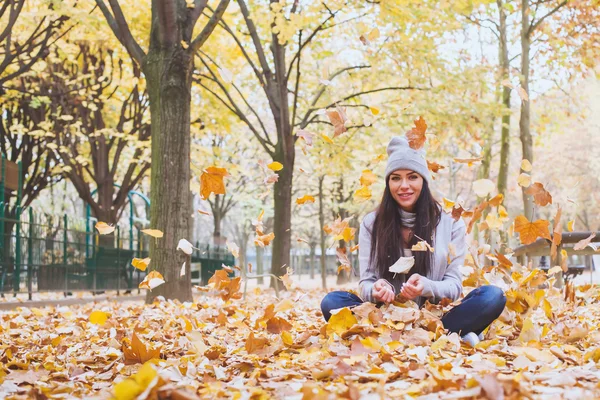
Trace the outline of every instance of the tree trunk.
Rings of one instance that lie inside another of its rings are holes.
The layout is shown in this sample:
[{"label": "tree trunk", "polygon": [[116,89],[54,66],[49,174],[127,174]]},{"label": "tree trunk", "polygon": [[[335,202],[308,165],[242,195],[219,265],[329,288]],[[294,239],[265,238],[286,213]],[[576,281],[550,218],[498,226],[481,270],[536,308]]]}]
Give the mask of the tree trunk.
[{"label": "tree trunk", "polygon": [[[256,274],[261,276],[264,272],[264,258],[263,260],[264,252],[264,248],[260,246],[256,246]],[[257,278],[257,284],[261,285],[264,283],[264,279],[261,277],[262,278]]]},{"label": "tree trunk", "polygon": [[323,289],[327,290],[326,273],[326,254],[325,235],[324,228],[325,224],[324,217],[323,190],[323,186],[324,176],[320,176],[318,185],[319,195],[318,193],[319,201],[319,216],[320,238],[320,246],[321,252],[320,261],[321,271],[322,285]]},{"label": "tree trunk", "polygon": [[[222,246],[223,244],[223,240],[221,234],[221,225],[222,219],[220,213],[220,211],[219,213],[216,207],[213,211],[213,220],[214,224],[213,239],[213,244],[217,246]],[[216,199],[217,205],[218,203],[218,199]],[[215,195],[218,196],[220,195]]]},{"label": "tree trunk", "polygon": [[[521,86],[529,95],[530,54],[530,21],[529,0],[522,0],[522,7],[521,53]],[[520,131],[520,138],[522,145],[522,159],[526,159],[533,164],[533,151],[532,138],[530,130],[530,102],[522,100],[521,104],[520,119],[519,123]],[[522,192],[524,207],[524,214],[527,219],[531,220],[533,217],[533,204],[531,196],[525,193],[526,188],[522,186]]]},{"label": "tree trunk", "polygon": [[[271,273],[277,276],[283,276],[287,271],[287,266],[290,266],[291,234],[291,213],[292,191],[292,182],[294,162],[295,156],[293,138],[286,138],[291,144],[283,157],[276,157],[275,161],[281,162],[286,167],[279,172],[279,179],[274,185],[274,232],[275,236],[273,243]],[[274,281],[271,277],[271,287],[274,287]]]},{"label": "tree trunk", "polygon": [[312,242],[311,241],[310,248],[310,279],[312,280],[314,279],[315,265],[316,247],[316,243]]},{"label": "tree trunk", "polygon": [[[502,102],[501,139],[500,166],[499,170],[497,187],[499,193],[506,195],[509,161],[510,139],[510,97],[511,91],[510,87],[505,86],[500,83],[502,88]],[[499,81],[509,80],[509,67],[510,69],[507,40],[506,14],[502,0],[497,1],[499,12],[499,34],[500,38],[499,47],[500,73]]]},{"label": "tree trunk", "polygon": [[179,239],[190,237],[191,231],[192,209],[190,199],[190,122],[191,76],[193,68],[193,58],[177,46],[166,48],[153,45],[145,58],[143,68],[150,98],[152,143],[151,190],[151,227],[163,232],[164,236],[160,239],[150,239],[150,256],[153,268],[161,273],[165,280],[164,284],[147,293],[146,301],[150,304],[156,296],[161,295],[168,299],[177,299],[183,301],[192,301],[190,266],[188,265],[184,276],[180,277],[180,269],[184,261],[189,264],[189,257],[176,249]]}]

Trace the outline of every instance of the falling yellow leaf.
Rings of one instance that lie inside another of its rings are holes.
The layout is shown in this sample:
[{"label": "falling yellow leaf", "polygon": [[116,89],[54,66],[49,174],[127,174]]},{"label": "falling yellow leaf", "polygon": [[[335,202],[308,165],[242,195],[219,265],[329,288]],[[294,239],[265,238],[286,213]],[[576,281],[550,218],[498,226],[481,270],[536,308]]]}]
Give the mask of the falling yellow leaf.
[{"label": "falling yellow leaf", "polygon": [[372,171],[368,170],[363,170],[360,179],[360,184],[363,186],[369,186],[376,182],[378,178]]},{"label": "falling yellow leaf", "polygon": [[491,180],[487,179],[480,179],[473,182],[472,186],[475,193],[478,197],[485,197],[491,193],[495,188],[495,185]]},{"label": "falling yellow leaf", "polygon": [[379,108],[372,106],[368,108],[370,109],[370,110],[373,115],[378,115],[380,112]]},{"label": "falling yellow leaf", "polygon": [[96,310],[91,313],[89,317],[89,321],[93,324],[100,325],[100,326],[104,325],[108,318],[108,314],[102,311],[100,311]]},{"label": "falling yellow leaf", "polygon": [[202,210],[199,209],[197,210],[199,214],[204,215],[210,216],[211,214],[209,212]]},{"label": "falling yellow leaf", "polygon": [[131,263],[133,267],[142,271],[146,270],[151,260],[148,258],[141,259],[139,258],[133,258],[132,262]]},{"label": "falling yellow leaf", "polygon": [[526,245],[532,243],[539,237],[551,240],[551,237],[549,231],[549,221],[545,220],[538,220],[534,222],[530,222],[524,215],[520,215],[515,218],[514,225],[514,230],[519,233],[521,242]]},{"label": "falling yellow leaf", "polygon": [[257,235],[254,240],[254,243],[259,246],[262,247],[268,246],[273,239],[275,238],[275,235],[272,231],[270,234],[262,235]]},{"label": "falling yellow leaf", "polygon": [[531,184],[531,177],[529,174],[525,173],[522,173],[518,176],[517,181],[518,185],[522,187],[529,187]]},{"label": "falling yellow leaf", "polygon": [[372,192],[369,186],[362,186],[361,188],[357,189],[354,193],[353,198],[356,203],[361,203],[369,200],[372,196]]},{"label": "falling yellow leaf", "polygon": [[150,236],[157,238],[162,238],[163,236],[163,232],[159,230],[155,229],[143,229],[145,230],[141,230],[141,232]]},{"label": "falling yellow leaf", "polygon": [[267,167],[273,171],[279,171],[283,169],[283,165],[281,163],[277,162],[273,162],[267,165]]},{"label": "falling yellow leaf", "polygon": [[330,137],[325,134],[321,134],[322,139],[326,142],[330,144],[334,144],[333,140]]},{"label": "falling yellow leaf", "polygon": [[574,230],[574,226],[575,220],[570,220],[567,225],[567,229],[569,232],[573,232]]},{"label": "falling yellow leaf", "polygon": [[224,181],[224,177],[229,176],[225,168],[220,168],[212,166],[205,169],[202,173],[200,179],[200,194],[202,199],[207,199],[211,193],[220,194],[224,194],[226,193]]},{"label": "falling yellow leaf", "polygon": [[104,235],[114,232],[115,228],[115,226],[108,225],[107,223],[103,222],[97,222],[95,226],[96,229],[98,230],[99,234]]},{"label": "falling yellow leaf", "polygon": [[296,203],[300,205],[309,202],[309,203],[313,203],[315,202],[315,198],[312,196],[308,195],[304,195],[303,197],[296,199]]},{"label": "falling yellow leaf", "polygon": [[380,154],[371,161],[375,164],[376,164],[386,159],[386,154]]},{"label": "falling yellow leaf", "polygon": [[532,170],[532,165],[529,160],[525,159],[523,159],[521,163],[521,170],[527,172],[531,172]]}]

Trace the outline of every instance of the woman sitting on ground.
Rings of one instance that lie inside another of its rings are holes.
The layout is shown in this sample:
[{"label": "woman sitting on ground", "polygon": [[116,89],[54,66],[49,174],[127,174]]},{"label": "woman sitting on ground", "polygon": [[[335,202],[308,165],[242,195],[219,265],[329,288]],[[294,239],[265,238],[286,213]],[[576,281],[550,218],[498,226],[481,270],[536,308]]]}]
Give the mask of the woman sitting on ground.
[{"label": "woman sitting on ground", "polygon": [[[388,145],[387,152],[389,156],[385,173],[386,187],[380,204],[377,210],[366,215],[361,223],[359,239],[360,283],[361,297],[346,291],[329,292],[322,301],[321,306],[325,319],[329,320],[332,310],[347,307],[351,308],[366,302],[390,304],[398,295],[406,299],[413,300],[421,307],[426,299],[435,304],[445,297],[456,301],[462,294],[462,275],[459,268],[464,262],[466,252],[465,225],[461,218],[457,222],[448,214],[442,211],[440,204],[434,199],[429,189],[430,175],[423,153],[410,148],[406,139],[402,137],[394,137]],[[460,303],[441,318],[445,328],[460,335],[473,346],[482,339],[482,331],[494,321],[503,311],[506,301],[503,291],[495,286],[488,285],[474,289]],[[407,274],[395,274],[388,269],[400,258],[414,256],[415,264]],[[433,247],[434,251],[411,251],[412,246],[423,239]]]}]

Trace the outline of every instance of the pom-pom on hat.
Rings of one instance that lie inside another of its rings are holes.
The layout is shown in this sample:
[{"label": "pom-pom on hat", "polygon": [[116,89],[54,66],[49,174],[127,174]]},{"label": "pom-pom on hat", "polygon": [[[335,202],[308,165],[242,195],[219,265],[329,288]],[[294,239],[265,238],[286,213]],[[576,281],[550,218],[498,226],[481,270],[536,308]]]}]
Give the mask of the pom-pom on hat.
[{"label": "pom-pom on hat", "polygon": [[386,183],[390,174],[395,171],[401,169],[412,170],[420,175],[429,183],[432,181],[425,157],[425,152],[422,150],[415,150],[410,147],[406,137],[397,136],[392,138],[387,147],[388,160],[385,172]]}]

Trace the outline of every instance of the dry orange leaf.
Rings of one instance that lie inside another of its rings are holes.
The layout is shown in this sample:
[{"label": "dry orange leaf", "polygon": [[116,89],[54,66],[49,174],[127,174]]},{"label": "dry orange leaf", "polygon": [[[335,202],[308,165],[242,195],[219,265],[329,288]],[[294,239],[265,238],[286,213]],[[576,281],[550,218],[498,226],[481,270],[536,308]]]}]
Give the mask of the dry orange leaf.
[{"label": "dry orange leaf", "polygon": [[525,193],[529,194],[534,196],[534,201],[537,205],[541,206],[545,206],[552,203],[552,197],[548,191],[544,187],[542,183],[536,182],[527,189],[526,188]]},{"label": "dry orange leaf", "polygon": [[519,233],[520,238],[521,242],[526,245],[533,243],[539,237],[546,238],[544,239],[552,240],[549,231],[549,221],[545,220],[538,220],[534,222],[530,222],[524,215],[520,215],[515,218],[514,225],[514,231]]},{"label": "dry orange leaf", "polygon": [[481,217],[483,213],[483,210],[490,204],[486,201],[483,201],[483,202],[476,206],[476,207],[473,212],[473,215],[468,225],[467,229],[467,233],[470,233],[474,225]]},{"label": "dry orange leaf", "polygon": [[148,258],[141,259],[139,258],[133,258],[131,263],[133,267],[142,271],[146,270],[151,260]]},{"label": "dry orange leaf", "polygon": [[248,338],[245,343],[245,348],[247,352],[247,353],[251,354],[263,349],[264,348],[268,345],[268,339],[259,337],[255,337],[253,332],[251,332]]},{"label": "dry orange leaf", "polygon": [[134,331],[130,344],[128,339],[124,339],[122,345],[122,351],[124,355],[124,363],[127,365],[135,364],[139,363],[142,364],[152,359],[160,359],[160,348],[152,349],[154,348],[148,348],[138,337]]},{"label": "dry orange leaf", "polygon": [[341,107],[337,107],[334,109],[327,109],[326,113],[331,123],[334,127],[334,138],[338,136],[347,131],[345,124],[347,120],[346,111],[345,113],[345,108]]},{"label": "dry orange leaf", "polygon": [[415,126],[405,134],[408,141],[410,147],[416,150],[422,148],[426,140],[425,132],[426,134],[427,125],[424,119],[420,116],[417,120],[414,121]]},{"label": "dry orange leaf", "polygon": [[488,204],[492,207],[498,207],[502,202],[504,198],[504,195],[500,193],[488,201]]},{"label": "dry orange leaf", "polygon": [[315,200],[314,196],[308,195],[304,195],[303,197],[296,199],[296,203],[300,205],[308,202],[310,203],[314,203],[315,201]]},{"label": "dry orange leaf", "polygon": [[274,334],[279,334],[285,331],[289,332],[292,328],[292,324],[286,320],[282,318],[278,317],[271,317],[267,322],[267,332]]},{"label": "dry orange leaf", "polygon": [[257,235],[254,240],[254,243],[259,246],[264,247],[269,245],[271,241],[275,238],[275,234],[272,232],[269,234],[261,235]]},{"label": "dry orange leaf", "polygon": [[224,177],[228,175],[226,169],[212,166],[205,169],[202,174],[200,178],[200,194],[202,199],[207,199],[211,193],[220,194],[224,194],[227,192],[225,190]]},{"label": "dry orange leaf", "polygon": [[434,173],[437,173],[440,169],[444,169],[446,167],[442,165],[437,163],[438,162],[433,162],[427,161],[427,165],[429,170]]},{"label": "dry orange leaf", "polygon": [[471,167],[476,164],[479,164],[483,159],[483,157],[478,157],[474,158],[453,158],[454,162],[467,164],[470,168]]}]

